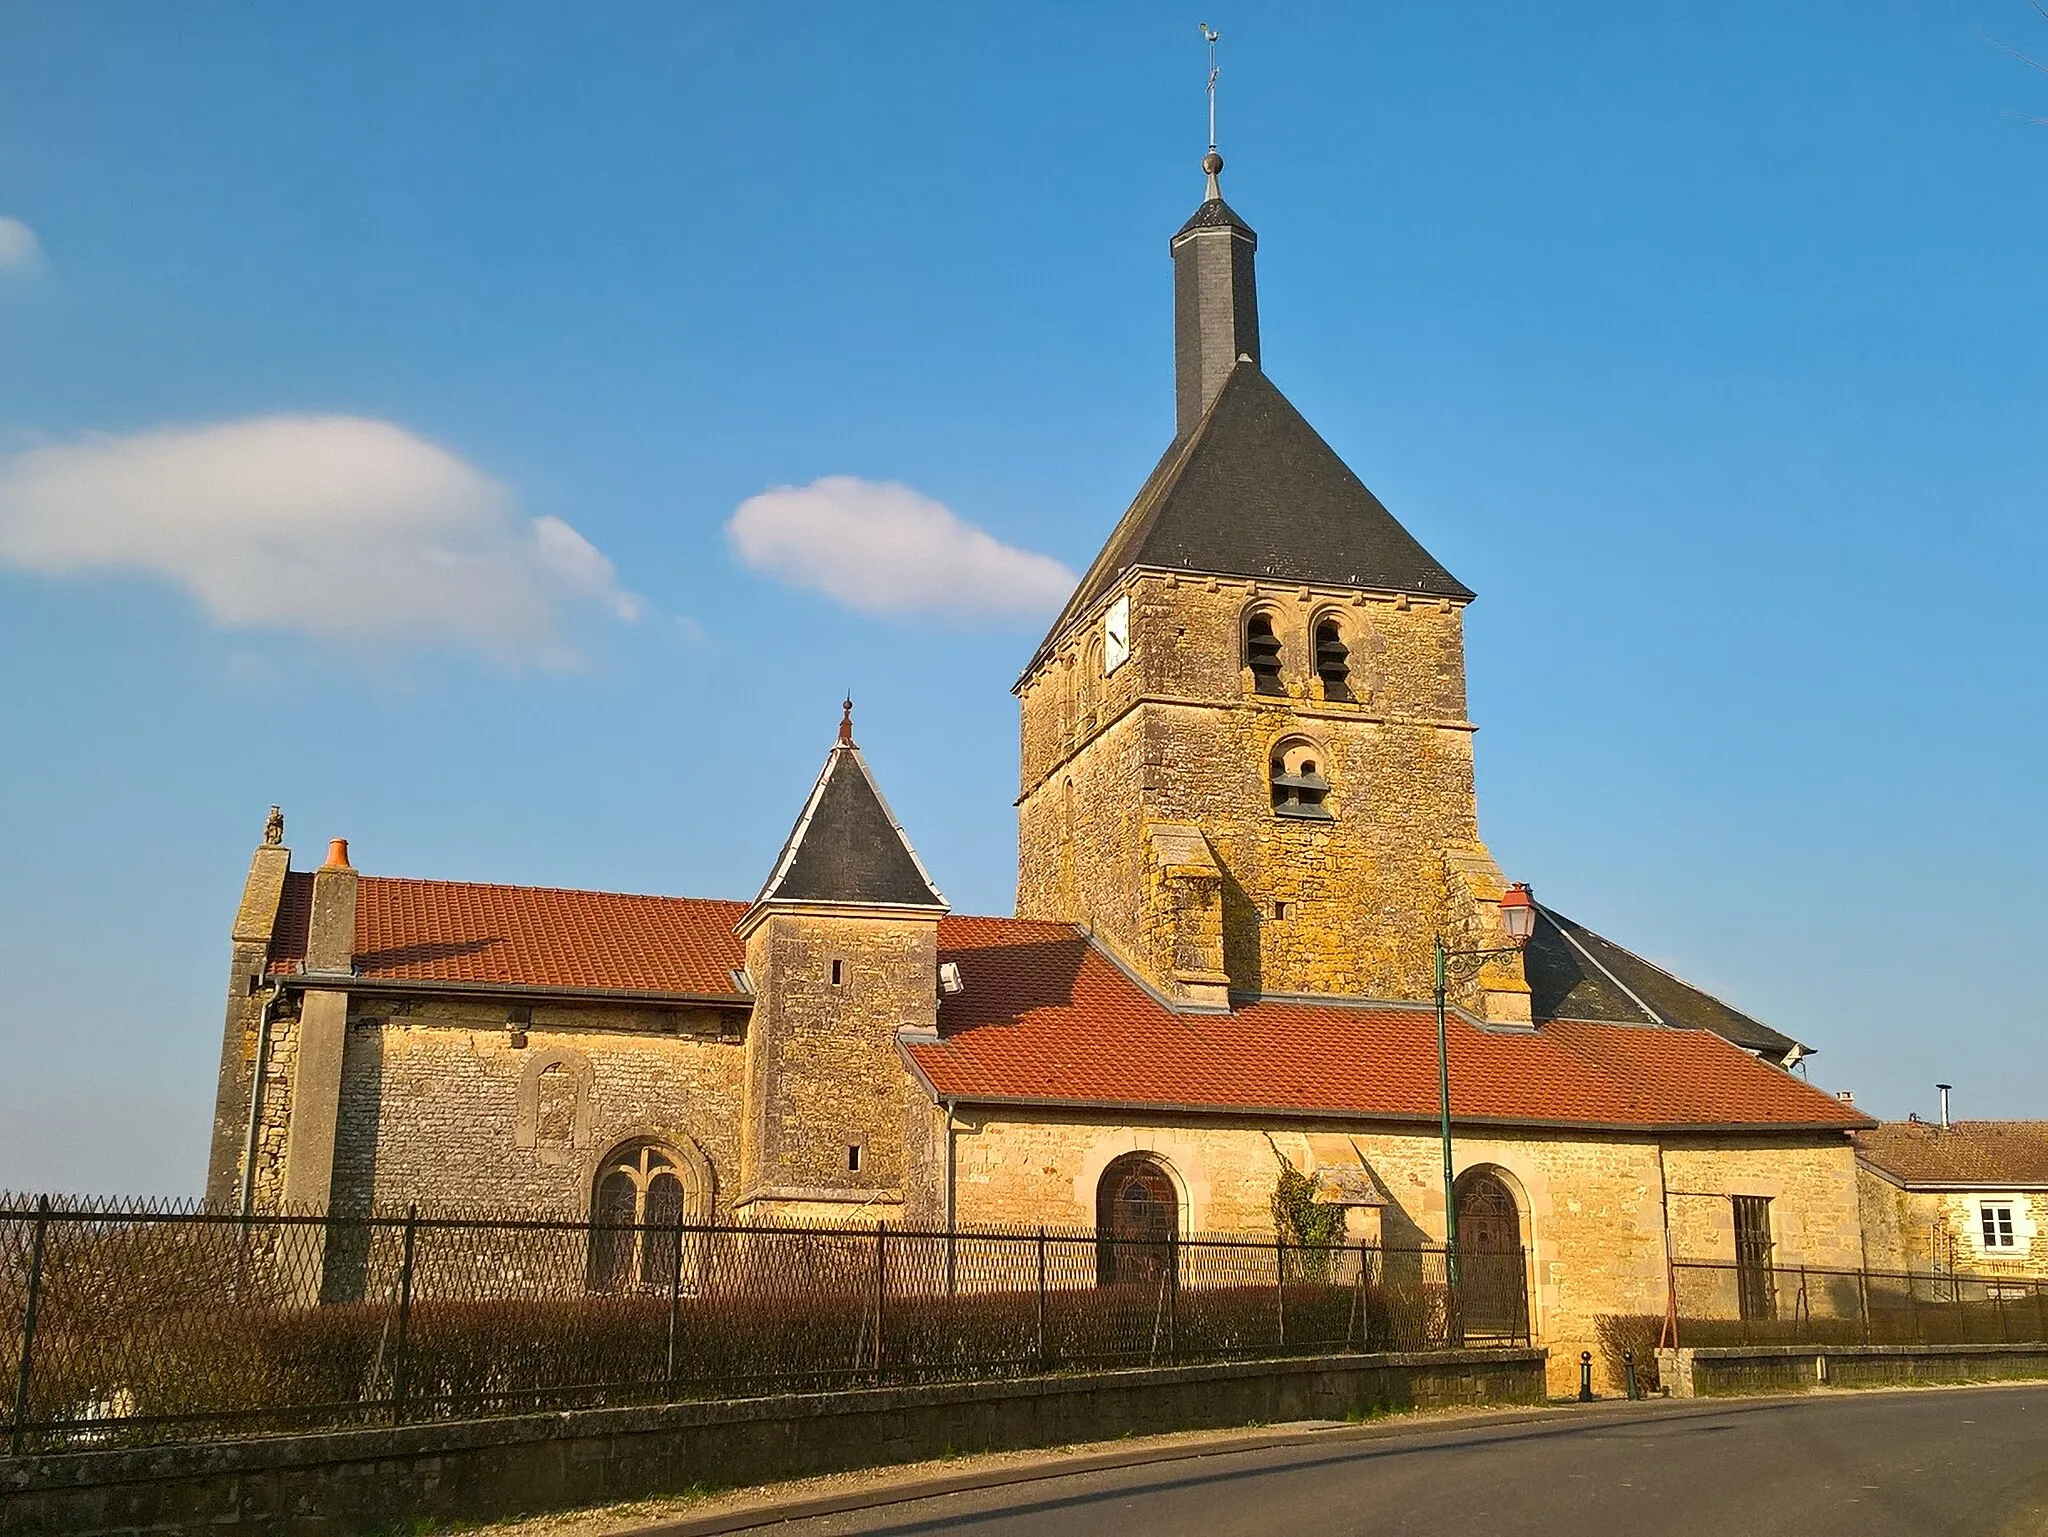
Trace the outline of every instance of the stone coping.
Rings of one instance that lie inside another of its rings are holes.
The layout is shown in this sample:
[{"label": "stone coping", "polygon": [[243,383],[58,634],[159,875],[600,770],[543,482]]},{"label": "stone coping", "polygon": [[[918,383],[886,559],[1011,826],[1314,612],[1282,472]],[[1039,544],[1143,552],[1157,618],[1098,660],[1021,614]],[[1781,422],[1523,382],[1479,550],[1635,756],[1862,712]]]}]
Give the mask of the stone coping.
[{"label": "stone coping", "polygon": [[[1925,1355],[1977,1356],[1982,1355],[2048,1355],[2048,1342],[1962,1343],[1886,1344],[1768,1344],[1725,1346],[1677,1347],[1682,1351],[1701,1361],[1742,1360],[1805,1359],[1824,1354],[1846,1358],[1900,1358]],[[1668,1346],[1659,1353],[1668,1353]]]}]

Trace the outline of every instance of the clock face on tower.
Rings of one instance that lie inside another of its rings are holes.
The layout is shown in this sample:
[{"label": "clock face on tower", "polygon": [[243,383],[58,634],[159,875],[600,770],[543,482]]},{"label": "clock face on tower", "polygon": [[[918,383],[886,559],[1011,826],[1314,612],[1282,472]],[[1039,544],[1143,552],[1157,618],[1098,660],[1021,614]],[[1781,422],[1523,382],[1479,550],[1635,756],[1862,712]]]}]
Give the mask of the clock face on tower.
[{"label": "clock face on tower", "polygon": [[1108,608],[1104,622],[1104,675],[1113,674],[1129,655],[1129,597],[1125,595],[1117,598]]}]

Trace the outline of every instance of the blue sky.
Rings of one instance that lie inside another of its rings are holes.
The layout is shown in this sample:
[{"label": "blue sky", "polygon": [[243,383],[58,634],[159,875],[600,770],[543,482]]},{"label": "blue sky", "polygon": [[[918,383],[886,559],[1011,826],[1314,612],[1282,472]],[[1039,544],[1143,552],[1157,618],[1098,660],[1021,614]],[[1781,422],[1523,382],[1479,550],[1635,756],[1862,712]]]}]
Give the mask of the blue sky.
[{"label": "blue sky", "polygon": [[[1222,135],[1230,200],[1259,229],[1265,366],[1393,510],[1466,582],[1483,828],[1503,866],[1555,905],[1819,1047],[1812,1076],[1881,1115],[1931,1110],[1938,1078],[1973,1117],[2048,1110],[2048,1016],[2039,982],[2043,802],[2048,346],[2048,78],[1994,45],[2048,55],[2048,25],[2022,0],[1855,4],[1089,7],[0,5],[0,344],[0,1186],[191,1192],[202,1179],[232,907],[267,805],[282,802],[302,865],[344,834],[365,871],[710,895],[751,895],[801,802],[850,689],[869,759],[956,909],[1007,912],[1014,882],[1015,679],[1045,615],[939,602],[833,534],[836,503],[740,560],[726,525],[763,492],[853,476],[867,512],[989,590],[1042,592],[1050,560],[1083,567],[1171,433],[1168,236],[1200,198],[1204,18],[1223,30]],[[331,460],[338,478],[272,507],[265,473]],[[819,592],[820,549],[868,574]],[[422,617],[418,583],[453,594],[445,617]]]}]

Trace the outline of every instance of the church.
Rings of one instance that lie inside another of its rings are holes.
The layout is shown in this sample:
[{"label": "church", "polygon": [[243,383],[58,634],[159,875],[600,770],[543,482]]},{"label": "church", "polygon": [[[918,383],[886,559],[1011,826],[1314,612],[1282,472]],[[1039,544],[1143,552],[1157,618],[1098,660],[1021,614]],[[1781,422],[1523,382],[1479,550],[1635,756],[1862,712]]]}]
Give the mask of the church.
[{"label": "church", "polygon": [[[752,901],[537,888],[359,872],[338,838],[315,869],[295,868],[275,810],[237,908],[207,1197],[222,1210],[512,1210],[593,1219],[1055,1226],[1271,1236],[1279,1161],[1310,1177],[1361,1243],[1477,1243],[1526,1256],[1529,1326],[1562,1386],[1604,1314],[1662,1314],[1668,1258],[1853,1268],[1863,1259],[1854,1132],[1873,1123],[1791,1070],[1808,1049],[1511,886],[1479,835],[1462,629],[1471,592],[1420,545],[1280,392],[1261,360],[1253,230],[1224,199],[1212,149],[1205,198],[1171,241],[1176,435],[1022,672],[1016,916],[954,914],[861,754],[849,704],[810,795]],[[1442,963],[1454,1181],[1444,1178],[1436,1000]]]}]

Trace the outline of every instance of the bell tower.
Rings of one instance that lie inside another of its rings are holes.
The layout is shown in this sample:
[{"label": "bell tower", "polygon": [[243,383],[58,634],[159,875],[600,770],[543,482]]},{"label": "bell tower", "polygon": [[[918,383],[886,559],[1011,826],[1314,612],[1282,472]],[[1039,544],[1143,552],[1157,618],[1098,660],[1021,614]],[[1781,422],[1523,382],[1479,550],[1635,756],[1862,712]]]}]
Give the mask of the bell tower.
[{"label": "bell tower", "polygon": [[[1461,620],[1472,595],[1405,530],[1263,373],[1259,357],[1254,230],[1222,199],[1220,154],[1205,158],[1206,198],[1174,238],[1176,435],[1018,681],[1022,726],[1018,915],[1081,923],[1161,996],[1182,1009],[1224,1009],[1242,995],[1307,994],[1415,1000],[1429,996],[1434,937],[1463,942],[1498,933],[1503,877],[1478,836]],[[1483,973],[1460,1001],[1494,1019],[1527,1021],[1529,995],[1514,955]]]}]

